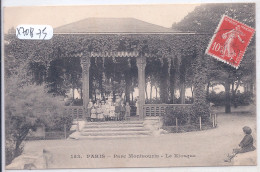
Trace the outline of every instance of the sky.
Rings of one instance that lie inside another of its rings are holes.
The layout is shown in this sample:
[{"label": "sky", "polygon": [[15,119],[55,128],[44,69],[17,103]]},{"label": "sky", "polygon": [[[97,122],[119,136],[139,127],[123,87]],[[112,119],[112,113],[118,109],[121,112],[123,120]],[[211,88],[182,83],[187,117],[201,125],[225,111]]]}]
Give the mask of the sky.
[{"label": "sky", "polygon": [[166,4],[160,5],[100,5],[78,6],[55,6],[21,7],[4,7],[4,33],[7,33],[8,30],[21,24],[33,24],[50,25],[54,28],[90,17],[102,17],[110,18],[108,17],[119,18],[125,18],[129,17],[134,18],[169,28],[174,22],[178,22],[184,18],[188,13],[193,11],[198,4]]}]

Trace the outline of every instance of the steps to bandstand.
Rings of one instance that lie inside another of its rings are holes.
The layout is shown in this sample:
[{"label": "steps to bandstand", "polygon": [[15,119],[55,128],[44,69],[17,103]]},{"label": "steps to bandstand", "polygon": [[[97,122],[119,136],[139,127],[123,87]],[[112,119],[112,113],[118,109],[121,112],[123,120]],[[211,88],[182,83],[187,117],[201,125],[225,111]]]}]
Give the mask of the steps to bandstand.
[{"label": "steps to bandstand", "polygon": [[107,122],[86,122],[85,126],[84,127],[81,131],[80,133],[81,137],[80,136],[81,139],[98,138],[124,138],[141,137],[145,137],[150,135],[151,134],[150,130],[145,129],[143,123],[143,121],[109,121]]}]

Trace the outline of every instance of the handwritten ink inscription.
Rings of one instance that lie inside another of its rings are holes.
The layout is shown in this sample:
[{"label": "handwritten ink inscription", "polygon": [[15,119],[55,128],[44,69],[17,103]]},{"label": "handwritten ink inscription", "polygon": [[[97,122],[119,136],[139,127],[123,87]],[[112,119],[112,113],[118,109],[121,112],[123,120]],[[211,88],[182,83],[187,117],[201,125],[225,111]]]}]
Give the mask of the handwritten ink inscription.
[{"label": "handwritten ink inscription", "polygon": [[16,34],[17,38],[21,39],[36,40],[48,40],[52,38],[53,36],[53,28],[51,26],[47,25],[18,25],[16,29]]}]

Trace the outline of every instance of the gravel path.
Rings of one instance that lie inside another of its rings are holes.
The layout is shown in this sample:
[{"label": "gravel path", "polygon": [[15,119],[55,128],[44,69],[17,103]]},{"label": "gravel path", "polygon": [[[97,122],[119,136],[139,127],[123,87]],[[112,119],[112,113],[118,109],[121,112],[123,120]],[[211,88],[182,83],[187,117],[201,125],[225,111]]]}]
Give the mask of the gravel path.
[{"label": "gravel path", "polygon": [[24,153],[39,151],[45,149],[52,153],[52,161],[49,165],[49,168],[90,168],[113,167],[159,167],[182,166],[219,166],[232,165],[232,164],[223,162],[223,161],[227,154],[231,152],[233,148],[236,148],[243,137],[242,127],[246,125],[251,127],[253,130],[253,135],[256,139],[256,119],[255,114],[241,113],[236,112],[231,114],[218,114],[218,128],[202,131],[184,133],[168,134],[154,137],[122,139],[74,140],[60,140],[38,141],[31,141],[26,144]]}]

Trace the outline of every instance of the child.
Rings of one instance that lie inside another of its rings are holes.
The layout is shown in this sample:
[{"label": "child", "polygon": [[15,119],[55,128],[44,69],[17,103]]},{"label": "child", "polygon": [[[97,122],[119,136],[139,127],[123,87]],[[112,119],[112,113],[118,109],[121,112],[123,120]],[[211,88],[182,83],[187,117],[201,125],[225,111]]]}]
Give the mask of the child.
[{"label": "child", "polygon": [[96,103],[95,103],[91,110],[91,122],[96,121],[97,116],[96,113]]},{"label": "child", "polygon": [[126,101],[125,111],[126,109],[125,114],[125,118],[127,121],[130,117],[130,112],[131,108],[128,101],[127,103]]},{"label": "child", "polygon": [[110,102],[106,102],[105,107],[105,113],[104,111],[105,120],[108,121],[110,117],[110,105],[111,107]]},{"label": "child", "polygon": [[230,162],[233,157],[235,157],[236,154],[248,152],[256,150],[255,149],[255,147],[253,145],[253,139],[252,134],[251,136],[252,131],[250,127],[245,126],[244,128],[243,126],[243,131],[245,134],[244,138],[242,140],[239,145],[240,148],[234,149],[233,148],[233,153],[230,155],[228,155],[228,158],[223,161],[227,162]]},{"label": "child", "polygon": [[96,111],[98,120],[101,121],[103,121],[104,117],[101,107],[101,105],[99,104]]},{"label": "child", "polygon": [[103,115],[103,119],[102,120],[104,121],[106,117],[106,106],[104,101],[101,101],[101,110]]},{"label": "child", "polygon": [[93,106],[92,100],[90,98],[87,109],[87,112],[88,120],[91,115],[91,110]]},{"label": "child", "polygon": [[125,120],[125,110],[126,112],[125,106],[123,102],[121,102],[120,109],[120,116],[119,120]]},{"label": "child", "polygon": [[119,120],[120,114],[120,108],[119,103],[115,103],[115,115],[117,122]]},{"label": "child", "polygon": [[110,110],[110,114],[108,115],[110,115],[110,119],[113,120],[115,120],[115,105],[111,102]]}]

